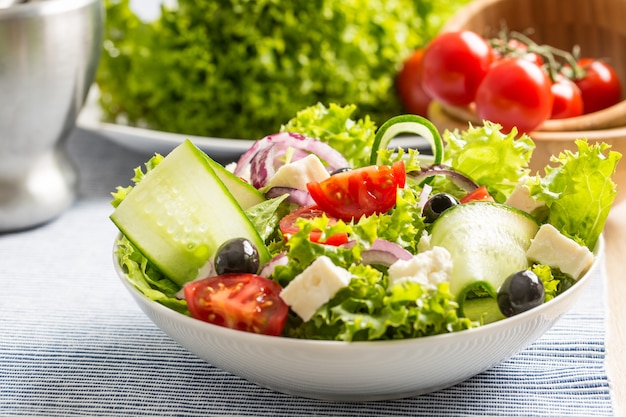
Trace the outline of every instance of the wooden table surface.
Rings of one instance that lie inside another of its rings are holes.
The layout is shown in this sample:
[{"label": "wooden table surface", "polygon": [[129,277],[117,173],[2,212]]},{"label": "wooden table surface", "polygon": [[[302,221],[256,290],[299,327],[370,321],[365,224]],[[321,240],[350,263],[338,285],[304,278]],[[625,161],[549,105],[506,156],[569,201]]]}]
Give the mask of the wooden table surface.
[{"label": "wooden table surface", "polygon": [[608,312],[607,317],[607,369],[615,402],[615,416],[626,416],[626,200],[613,207],[605,228],[606,258]]}]

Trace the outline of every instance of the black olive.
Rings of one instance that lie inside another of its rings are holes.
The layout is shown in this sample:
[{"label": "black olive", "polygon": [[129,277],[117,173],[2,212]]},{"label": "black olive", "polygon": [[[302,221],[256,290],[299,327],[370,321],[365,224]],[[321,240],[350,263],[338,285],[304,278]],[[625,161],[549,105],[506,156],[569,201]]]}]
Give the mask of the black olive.
[{"label": "black olive", "polygon": [[425,204],[422,211],[422,214],[425,218],[426,222],[432,223],[438,218],[440,214],[449,208],[459,204],[458,200],[453,196],[449,194],[445,193],[438,193],[431,197]]},{"label": "black olive", "polygon": [[335,170],[330,173],[331,176],[337,174],[350,171],[352,169],[349,167],[343,167]]},{"label": "black olive", "polygon": [[257,273],[259,266],[259,254],[257,248],[248,240],[244,238],[234,238],[223,243],[217,250],[214,261],[214,266],[217,274],[220,275],[228,273]]},{"label": "black olive", "polygon": [[545,291],[543,283],[539,277],[533,272],[529,270],[525,270],[511,274],[503,283],[498,292],[497,299],[499,308],[503,315],[510,317],[528,310],[540,305],[544,302]]}]

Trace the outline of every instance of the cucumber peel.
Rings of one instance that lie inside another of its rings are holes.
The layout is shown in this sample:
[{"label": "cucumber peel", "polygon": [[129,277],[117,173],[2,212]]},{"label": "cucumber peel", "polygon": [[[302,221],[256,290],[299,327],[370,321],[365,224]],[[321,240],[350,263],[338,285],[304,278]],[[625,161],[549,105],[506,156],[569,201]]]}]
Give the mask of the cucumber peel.
[{"label": "cucumber peel", "polygon": [[[261,265],[269,260],[270,255],[263,241],[236,199],[218,175],[211,159],[187,139],[169,154],[138,183],[119,204],[110,217],[121,232],[148,260],[173,281],[181,286],[197,277],[198,272],[210,259],[222,243],[236,237],[248,238],[258,249]],[[245,187],[240,187],[237,192],[242,193]]]},{"label": "cucumber peel", "polygon": [[432,164],[440,164],[443,159],[443,142],[435,126],[427,119],[418,115],[408,114],[393,117],[387,120],[377,131],[372,147],[372,151],[370,157],[370,165],[376,165],[380,164],[378,149],[386,149],[393,138],[403,133],[414,134],[423,138],[430,144],[433,153]]},{"label": "cucumber peel", "polygon": [[492,295],[478,298],[465,298],[463,301],[463,315],[473,321],[478,321],[483,325],[498,321],[506,318],[500,310],[496,297]]},{"label": "cucumber peel", "polygon": [[488,293],[491,297],[495,297],[502,283],[510,274],[528,268],[529,264],[526,253],[532,239],[537,233],[539,226],[536,220],[528,214],[515,208],[495,203],[481,201],[457,205],[445,211],[432,225],[430,243],[432,247],[437,246],[446,248],[452,256],[453,266],[450,281],[450,290],[459,305],[459,313],[463,315],[464,301],[469,291],[480,288]]},{"label": "cucumber peel", "polygon": [[264,194],[250,184],[242,180],[237,176],[228,170],[219,163],[215,161],[206,155],[205,156],[207,162],[216,174],[236,200],[242,209],[246,210],[256,205],[266,201]]}]

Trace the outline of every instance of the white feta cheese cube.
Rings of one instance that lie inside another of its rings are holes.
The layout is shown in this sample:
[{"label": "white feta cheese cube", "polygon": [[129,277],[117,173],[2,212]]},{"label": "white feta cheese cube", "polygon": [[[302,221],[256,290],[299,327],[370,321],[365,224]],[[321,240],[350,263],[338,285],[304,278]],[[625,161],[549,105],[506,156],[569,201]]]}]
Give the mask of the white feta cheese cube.
[{"label": "white feta cheese cube", "polygon": [[544,202],[536,200],[530,195],[530,191],[526,185],[527,177],[523,177],[518,183],[512,193],[505,202],[505,204],[513,207],[528,213],[532,213],[536,210],[545,206]]},{"label": "white feta cheese cube", "polygon": [[315,154],[311,154],[303,158],[280,167],[269,181],[268,185],[271,187],[277,187],[277,186],[294,188],[307,191],[306,184],[310,182],[319,182],[327,179],[330,175],[319,158]]},{"label": "white feta cheese cube", "polygon": [[341,289],[345,287],[350,283],[351,277],[351,273],[347,270],[334,264],[327,256],[321,256],[315,260],[312,264],[296,277],[281,291],[280,296],[291,309],[302,318],[305,322],[309,320],[319,308],[326,303]]},{"label": "white feta cheese cube", "polygon": [[594,260],[594,254],[586,247],[580,245],[570,238],[564,235],[557,229],[553,226],[549,224],[544,224],[539,229],[536,235],[532,240],[526,254],[528,258],[542,264],[547,265],[571,276],[577,280],[589,269]]},{"label": "white feta cheese cube", "polygon": [[416,282],[428,286],[435,287],[438,283],[448,281],[452,272],[453,263],[452,258],[448,250],[442,247],[436,246],[427,251],[419,253],[408,260],[399,260],[390,265],[388,269],[390,286],[407,281]]}]

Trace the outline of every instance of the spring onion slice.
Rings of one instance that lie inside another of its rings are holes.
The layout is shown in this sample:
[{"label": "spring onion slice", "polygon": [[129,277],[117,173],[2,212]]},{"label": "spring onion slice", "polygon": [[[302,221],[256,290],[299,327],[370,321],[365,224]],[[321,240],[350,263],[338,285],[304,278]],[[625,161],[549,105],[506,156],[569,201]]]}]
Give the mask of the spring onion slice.
[{"label": "spring onion slice", "polygon": [[409,114],[405,114],[390,118],[378,129],[375,137],[370,158],[370,164],[375,165],[380,163],[378,152],[379,149],[386,149],[393,138],[404,133],[414,134],[424,138],[428,142],[431,147],[433,155],[433,160],[429,163],[437,165],[441,163],[443,159],[443,145],[442,140],[435,126],[427,119],[417,115]]}]

